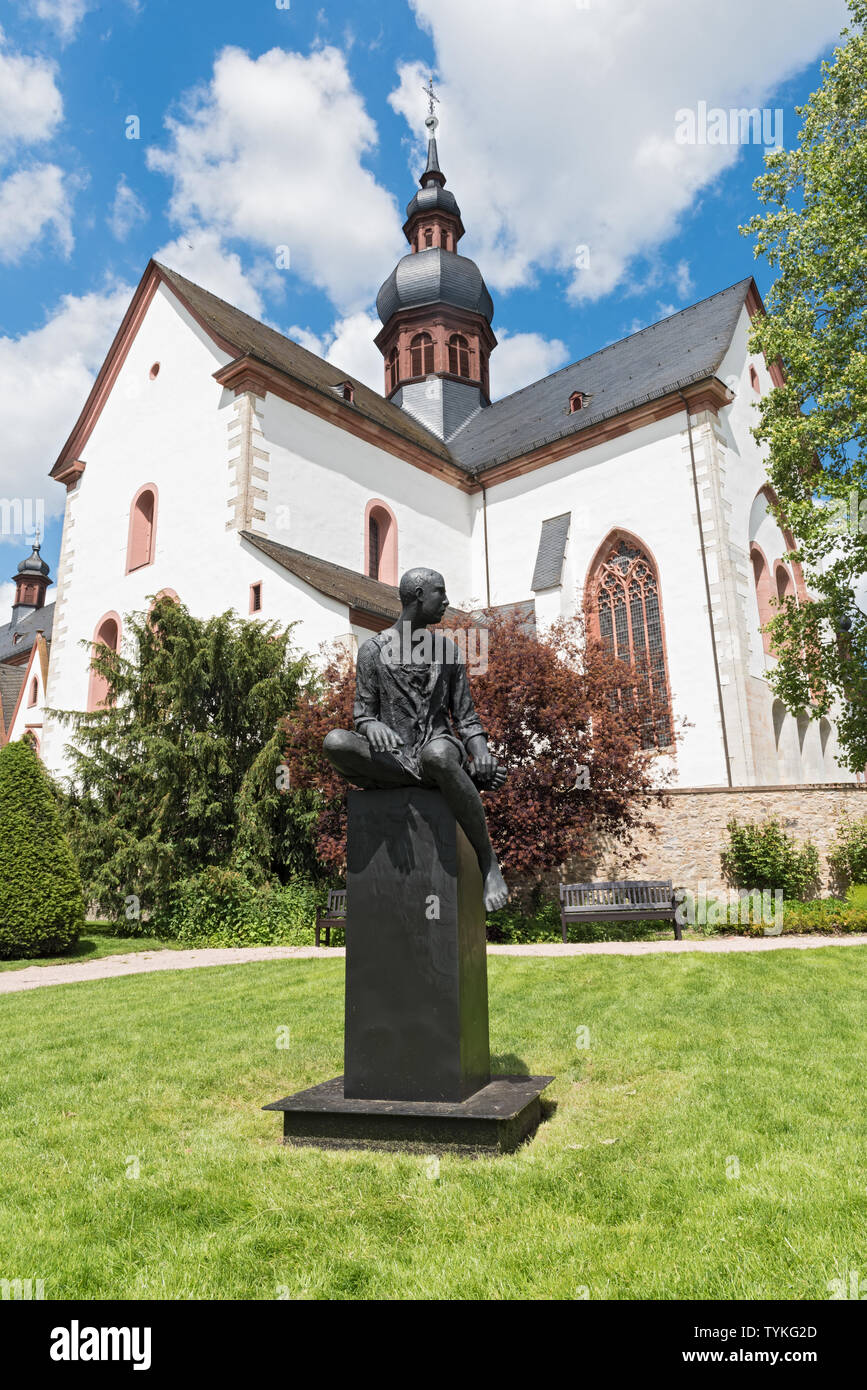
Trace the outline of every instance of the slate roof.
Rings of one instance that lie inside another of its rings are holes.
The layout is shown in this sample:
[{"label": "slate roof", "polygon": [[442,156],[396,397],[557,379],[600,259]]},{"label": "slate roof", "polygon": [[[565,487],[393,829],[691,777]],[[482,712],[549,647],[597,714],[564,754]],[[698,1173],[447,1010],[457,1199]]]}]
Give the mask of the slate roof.
[{"label": "slate roof", "polygon": [[[322,594],[378,617],[385,617],[392,620],[398,617],[402,608],[397,587],[386,584],[337,564],[264,538],[248,531],[242,531],[242,538]],[[459,610],[448,608],[447,613],[457,617]]]},{"label": "slate roof", "polygon": [[[604,348],[500,400],[476,414],[448,441],[453,455],[465,470],[475,473],[518,456],[551,441],[583,429],[716,373],[728,348],[752,279],[748,278],[665,319]],[[569,397],[578,390],[590,399],[583,409],[569,415]]]},{"label": "slate roof", "polygon": [[[409,414],[351,376],[166,267],[156,263],[161,274],[209,328],[243,355],[247,353],[332,398],[335,387],[348,380],[355,384],[354,410],[473,476],[552,441],[580,431],[716,373],[731,342],[737,320],[752,282],[751,276],[663,320],[614,343],[478,411],[446,444]],[[412,294],[422,295],[427,279],[439,283],[445,259],[451,266],[467,259],[434,249],[405,257],[379,293],[397,293],[396,273],[413,276]],[[480,293],[485,284],[473,262],[465,262],[479,278],[460,286],[460,293]],[[568,398],[575,391],[583,392],[588,404],[570,415]],[[442,293],[430,283],[430,294]]]},{"label": "slate roof", "polygon": [[[41,630],[49,643],[53,625],[55,603],[51,602],[36,610],[15,624],[9,622],[0,626],[0,663],[6,662],[13,657],[18,658],[30,652],[35,640],[36,633]],[[21,639],[15,644],[12,639],[17,633]]]},{"label": "slate roof", "polygon": [[260,322],[170,269],[155,262],[162,277],[187,301],[194,312],[216,334],[234,346],[240,356],[248,353],[331,398],[335,387],[349,380],[355,385],[354,402],[346,408],[354,410],[446,461],[453,462],[448,449],[438,438],[401,409],[339,367],[334,366],[292,341],[276,330]]},{"label": "slate roof", "polygon": [[0,665],[0,709],[2,709],[2,720],[4,727],[8,730],[26,674],[26,665],[14,666]]}]

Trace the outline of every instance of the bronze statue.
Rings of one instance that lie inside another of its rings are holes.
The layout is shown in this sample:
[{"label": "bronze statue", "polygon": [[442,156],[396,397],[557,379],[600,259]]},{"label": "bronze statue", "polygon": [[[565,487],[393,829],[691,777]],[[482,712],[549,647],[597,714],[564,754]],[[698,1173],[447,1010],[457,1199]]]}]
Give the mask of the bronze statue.
[{"label": "bronze statue", "polygon": [[353,730],[332,730],[324,740],[325,753],[335,768],[353,784],[366,790],[425,785],[439,790],[476,852],[483,879],[483,895],[487,912],[504,906],[509,894],[490,842],[479,788],[498,790],[504,783],[508,772],[491,755],[471,697],[466,667],[455,643],[442,632],[427,633],[429,625],[439,622],[449,605],[443,575],[426,568],[415,568],[402,575],[399,588],[402,611],[397,624],[366,641],[358,652]]}]

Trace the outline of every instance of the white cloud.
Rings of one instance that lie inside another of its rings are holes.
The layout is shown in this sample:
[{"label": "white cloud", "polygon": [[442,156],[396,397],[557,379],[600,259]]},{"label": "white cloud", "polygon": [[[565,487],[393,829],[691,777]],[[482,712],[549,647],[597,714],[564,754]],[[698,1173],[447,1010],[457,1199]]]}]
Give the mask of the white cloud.
[{"label": "white cloud", "polygon": [[373,340],[381,325],[375,315],[359,312],[336,322],[327,334],[321,336],[294,325],[288,331],[289,337],[379,393],[383,394],[384,378],[383,359]]},{"label": "white cloud", "polygon": [[[621,281],[632,258],[650,254],[677,231],[678,220],[703,190],[739,157],[738,146],[676,143],[676,111],[706,101],[709,107],[773,106],[778,84],[813,60],[837,36],[847,14],[844,0],[764,0],[730,0],[725,6],[696,5],[693,0],[662,0],[640,6],[632,0],[597,0],[586,8],[568,0],[472,0],[410,0],[419,24],[433,35],[441,101],[440,160],[461,206],[475,257],[493,288],[531,284],[538,268],[562,273],[571,299],[598,298]],[[414,167],[421,170],[424,105],[419,89],[428,71],[419,63],[403,65],[391,105],[406,118],[415,136]],[[590,266],[576,266],[577,247],[590,247]],[[794,117],[784,134],[795,144]]]},{"label": "white cloud", "polygon": [[0,626],[10,620],[10,611],[14,600],[15,590],[15,585],[14,581],[4,581],[0,583]]},{"label": "white cloud", "polygon": [[18,143],[28,145],[51,138],[61,119],[63,111],[62,99],[56,84],[56,69],[54,64],[42,58],[23,55],[6,48],[4,34],[0,28],[0,156],[8,155]]},{"label": "white cloud", "polygon": [[77,418],[129,302],[133,287],[114,283],[100,293],[64,297],[45,324],[17,338],[0,337],[0,378],[4,383],[4,446],[0,454],[0,496],[43,498],[46,518],[62,513],[66,492],[46,476]]},{"label": "white cloud", "polygon": [[544,377],[567,363],[571,358],[565,343],[557,339],[548,340],[538,333],[532,332],[509,333],[501,328],[498,332],[498,346],[491,355],[490,366],[492,397],[498,399]]},{"label": "white cloud", "polygon": [[243,269],[239,255],[226,251],[215,231],[194,227],[154,253],[154,259],[172,269],[236,307],[261,320],[264,313],[263,302],[258,290]]},{"label": "white cloud", "polygon": [[114,237],[119,241],[125,241],[133,227],[148,218],[148,212],[134,191],[126,182],[125,178],[122,174],[117,185],[110,215],[107,221]]},{"label": "white cloud", "polygon": [[174,180],[169,212],[182,228],[198,224],[224,239],[239,238],[273,258],[279,246],[289,247],[292,273],[326,292],[342,314],[365,309],[386,271],[402,253],[401,220],[395,200],[362,165],[362,159],[377,143],[376,129],[351,81],[343,54],[330,46],[306,56],[274,49],[254,60],[238,48],[225,48],[216,59],[211,84],[190,94],[181,115],[168,118],[169,147],[148,150],[148,165]]},{"label": "white cloud", "polygon": [[28,0],[27,8],[37,17],[53,27],[64,42],[72,38],[85,14],[94,7],[95,0]]},{"label": "white cloud", "polygon": [[0,263],[17,264],[32,247],[43,242],[50,228],[54,244],[63,258],[68,258],[73,248],[70,189],[61,169],[54,164],[44,164],[17,171],[0,184]]}]

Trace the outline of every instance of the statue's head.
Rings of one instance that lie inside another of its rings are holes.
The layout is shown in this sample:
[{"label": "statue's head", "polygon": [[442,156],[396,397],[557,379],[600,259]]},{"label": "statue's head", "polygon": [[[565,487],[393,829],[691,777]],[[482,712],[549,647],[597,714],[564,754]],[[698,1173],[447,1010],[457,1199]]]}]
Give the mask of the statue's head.
[{"label": "statue's head", "polygon": [[440,620],[449,606],[444,577],[438,572],[422,566],[408,570],[402,577],[399,586],[399,596],[404,609],[415,606],[418,615],[425,624],[435,623]]}]

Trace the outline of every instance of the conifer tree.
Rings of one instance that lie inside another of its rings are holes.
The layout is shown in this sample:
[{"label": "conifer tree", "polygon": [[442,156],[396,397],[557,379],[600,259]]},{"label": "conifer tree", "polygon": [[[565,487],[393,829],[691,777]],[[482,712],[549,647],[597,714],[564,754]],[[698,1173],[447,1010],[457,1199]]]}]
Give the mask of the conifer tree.
[{"label": "conifer tree", "polygon": [[108,916],[129,921],[168,906],[174,888],[183,880],[212,865],[240,869],[254,883],[286,881],[296,872],[309,873],[316,868],[307,825],[313,813],[303,797],[283,791],[280,720],[292,707],[308,674],[308,658],[293,651],[291,630],[226,613],[206,620],[194,618],[183,604],[162,597],[149,612],[127,616],[125,649],[120,654],[104,646],[95,647],[91,664],[108,682],[105,706],[90,713],[63,712],[57,716],[69,727],[72,775],[64,803],[70,835],[89,892]]}]

